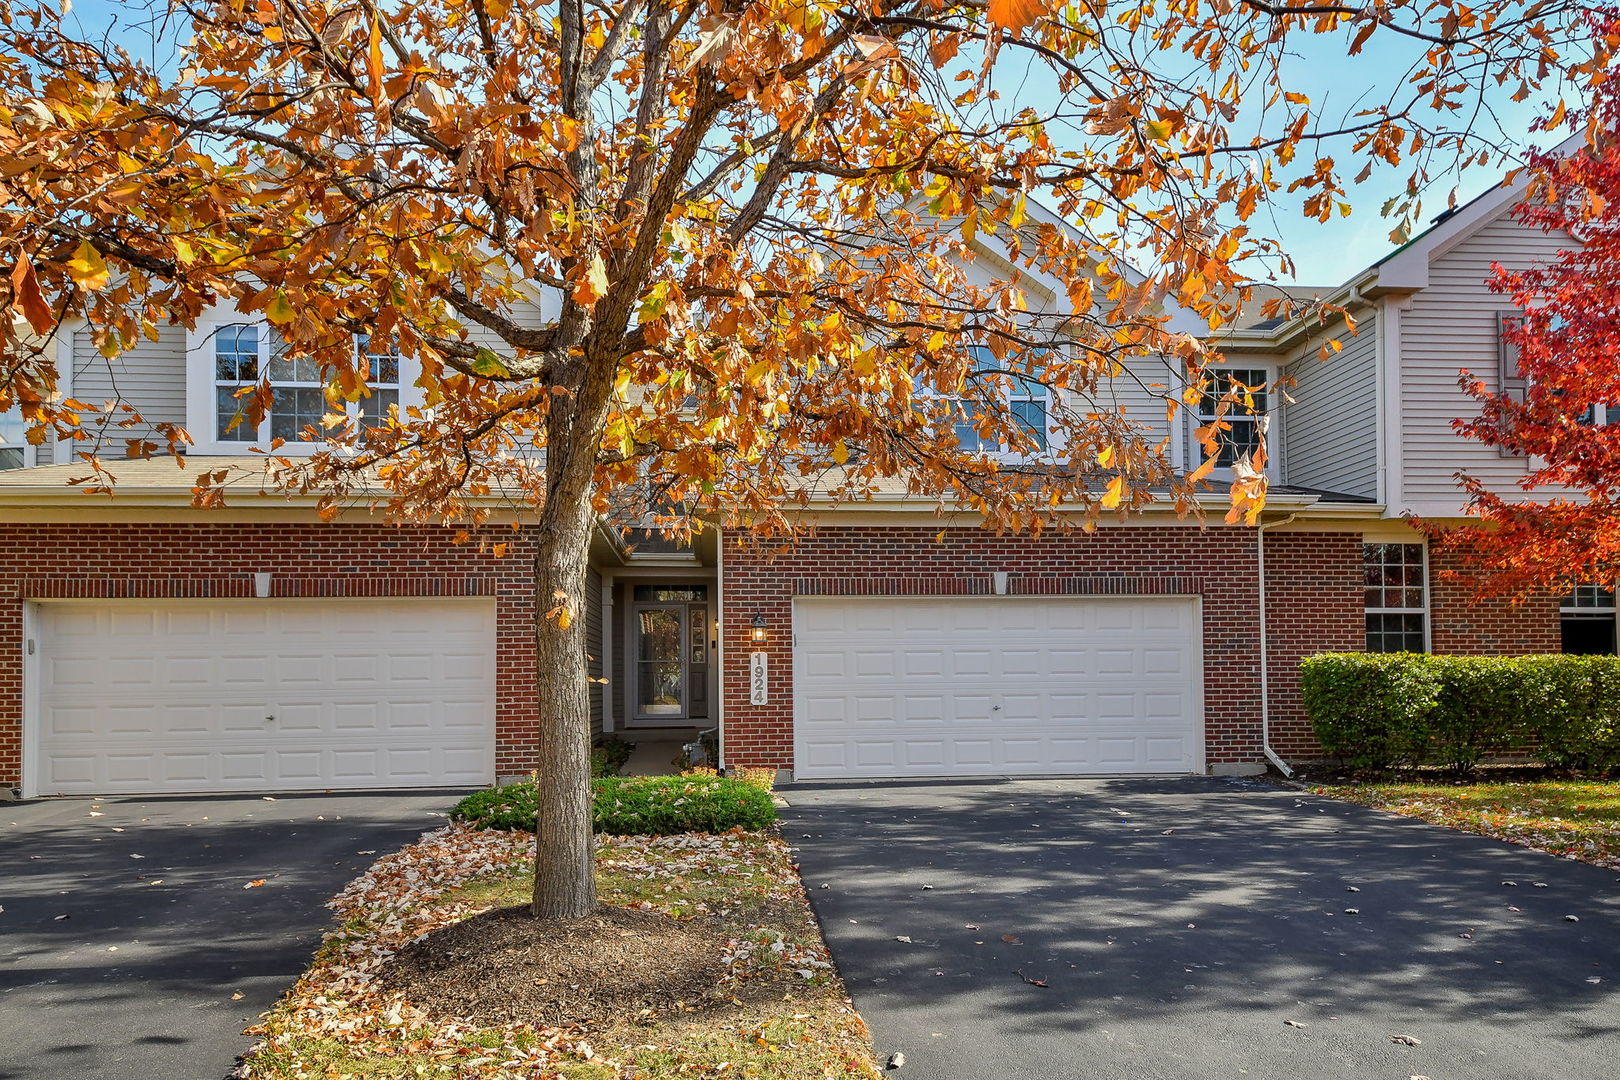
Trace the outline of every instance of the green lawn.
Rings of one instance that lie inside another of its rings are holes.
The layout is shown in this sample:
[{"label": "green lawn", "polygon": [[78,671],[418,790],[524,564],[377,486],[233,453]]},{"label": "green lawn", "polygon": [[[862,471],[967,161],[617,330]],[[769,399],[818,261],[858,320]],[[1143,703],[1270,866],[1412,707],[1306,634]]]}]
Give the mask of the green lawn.
[{"label": "green lawn", "polygon": [[1414,817],[1464,831],[1485,835],[1607,868],[1620,869],[1620,781],[1531,781],[1527,782],[1458,784],[1379,783],[1321,786],[1313,789],[1316,793]]},{"label": "green lawn", "polygon": [[490,1028],[434,1022],[373,987],[373,975],[389,956],[417,936],[486,909],[526,902],[532,866],[532,836],[450,826],[377,863],[333,903],[342,924],[329,935],[306,974],[256,1030],[263,1040],[238,1075],[247,1080],[411,1077],[438,1080],[533,1080],[541,1076],[580,1080],[750,1077],[765,1080],[873,1079],[879,1075],[866,1032],[833,969],[787,847],[775,836],[759,833],[599,838],[598,880],[603,902],[719,921],[733,938],[735,979],[758,978],[766,968],[791,970],[792,989],[723,1014],[649,1022],[630,1019],[603,1026],[541,1029],[519,1023]]}]

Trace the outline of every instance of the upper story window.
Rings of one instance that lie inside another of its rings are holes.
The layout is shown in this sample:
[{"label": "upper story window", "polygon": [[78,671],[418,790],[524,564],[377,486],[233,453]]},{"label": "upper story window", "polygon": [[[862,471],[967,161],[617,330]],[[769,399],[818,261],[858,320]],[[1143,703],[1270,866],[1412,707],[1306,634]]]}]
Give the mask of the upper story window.
[{"label": "upper story window", "polygon": [[0,470],[23,468],[28,462],[28,448],[25,436],[26,425],[17,410],[13,409],[0,414]]},{"label": "upper story window", "polygon": [[1427,652],[1427,602],[1425,549],[1422,543],[1364,543],[1363,550],[1365,597],[1366,649],[1370,652]]},{"label": "upper story window", "polygon": [[[1266,389],[1271,379],[1270,371],[1260,368],[1221,368],[1207,372],[1210,384],[1200,398],[1195,416],[1198,426],[1203,427],[1216,423],[1221,400],[1236,391],[1239,396],[1220,418],[1229,430],[1217,432],[1219,449],[1216,466],[1228,469],[1239,460],[1251,456],[1260,446],[1263,422],[1269,407],[1269,396]],[[1202,464],[1203,444],[1194,442],[1194,465]],[[1253,406],[1245,407],[1244,394]]]},{"label": "upper story window", "polygon": [[[1004,402],[1014,428],[1027,437],[1021,444],[1022,452],[1039,452],[1048,449],[1051,395],[1046,386],[1032,379],[1014,375],[1004,377],[1006,389],[1000,400]],[[958,398],[953,413],[953,422],[958,442],[963,450],[977,453],[996,454],[1012,452],[996,438],[981,431],[981,421],[987,410],[983,396],[975,396],[969,391]],[[967,349],[981,371],[995,371],[1001,366],[986,346],[973,345]]]},{"label": "upper story window", "polygon": [[[194,418],[191,426],[200,449],[206,452],[209,442],[219,449],[280,441],[294,446],[315,444],[306,431],[324,432],[328,414],[343,414],[362,423],[380,423],[400,401],[402,361],[395,345],[361,335],[356,340],[357,357],[367,365],[369,395],[353,403],[329,396],[329,386],[316,360],[288,355],[282,337],[268,325],[232,322],[215,327],[199,350],[209,370],[206,396],[210,429],[204,439]],[[269,380],[272,394],[270,409],[261,424],[253,425],[247,414],[247,396],[261,379]],[[192,387],[193,418],[199,413],[200,388]],[[193,364],[193,378],[196,382],[198,364]]]}]

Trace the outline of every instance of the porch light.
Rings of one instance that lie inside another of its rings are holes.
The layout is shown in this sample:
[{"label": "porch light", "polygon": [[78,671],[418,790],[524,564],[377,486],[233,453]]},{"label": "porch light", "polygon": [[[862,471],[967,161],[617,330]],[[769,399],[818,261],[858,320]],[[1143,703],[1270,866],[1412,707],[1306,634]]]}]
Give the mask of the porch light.
[{"label": "porch light", "polygon": [[766,618],[761,614],[755,614],[752,619],[751,626],[751,637],[753,641],[763,643],[766,639]]}]

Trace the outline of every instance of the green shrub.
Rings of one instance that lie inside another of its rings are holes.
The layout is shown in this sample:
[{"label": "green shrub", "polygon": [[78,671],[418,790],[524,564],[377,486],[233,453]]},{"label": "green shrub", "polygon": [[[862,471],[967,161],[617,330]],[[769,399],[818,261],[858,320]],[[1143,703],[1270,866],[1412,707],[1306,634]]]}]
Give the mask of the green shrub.
[{"label": "green shrub", "polygon": [[630,777],[597,781],[595,795],[595,824],[598,832],[622,835],[698,832],[723,832],[735,827],[751,830],[766,828],[778,819],[771,793],[753,784],[729,777],[684,775],[656,777]]},{"label": "green shrub", "polygon": [[531,780],[482,790],[466,796],[453,807],[450,814],[452,820],[464,822],[477,828],[490,829],[534,831],[537,811],[537,788]]},{"label": "green shrub", "polygon": [[1373,654],[1329,653],[1307,657],[1302,663],[1302,695],[1304,707],[1323,749],[1355,769],[1384,769],[1422,759],[1431,737],[1429,723],[1440,693],[1440,680],[1428,656],[1410,653]]},{"label": "green shrub", "polygon": [[[593,781],[593,815],[595,831],[619,835],[659,835],[690,832],[723,832],[736,827],[751,830],[765,828],[777,820],[776,808],[768,791],[743,781],[715,776],[692,775],[657,777],[607,777]],[[537,807],[535,783],[529,781],[477,792],[461,800],[452,810],[451,818],[481,828],[534,831]]]},{"label": "green shrub", "polygon": [[1427,721],[1430,743],[1424,758],[1462,773],[1472,772],[1485,757],[1528,745],[1534,717],[1547,698],[1541,683],[1547,667],[1532,662],[1537,658],[1449,656],[1428,656],[1423,659],[1438,676],[1439,690],[1434,708]]},{"label": "green shrub", "polygon": [[1525,749],[1544,763],[1563,769],[1604,772],[1620,769],[1620,657],[1544,655],[1513,657],[1445,656],[1359,653],[1314,655],[1302,661],[1302,698],[1322,748],[1355,769],[1384,769],[1407,764],[1442,764],[1463,773],[1474,769],[1486,756]]},{"label": "green shrub", "polygon": [[1555,767],[1585,772],[1608,772],[1620,767],[1620,658],[1609,656],[1534,657],[1544,663],[1545,703],[1533,727],[1538,758]]}]

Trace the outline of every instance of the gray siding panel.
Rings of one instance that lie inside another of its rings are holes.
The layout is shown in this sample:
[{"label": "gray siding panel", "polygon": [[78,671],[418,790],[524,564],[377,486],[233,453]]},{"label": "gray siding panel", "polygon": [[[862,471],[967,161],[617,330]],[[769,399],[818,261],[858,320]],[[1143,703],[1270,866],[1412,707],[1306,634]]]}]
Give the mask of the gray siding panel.
[{"label": "gray siding panel", "polygon": [[[110,423],[96,450],[112,457],[122,457],[127,439],[149,437],[156,423],[186,424],[186,362],[187,332],[183,327],[162,327],[157,341],[143,340],[133,348],[110,360],[100,355],[88,333],[81,330],[73,336],[73,397],[97,409],[110,402],[133,407],[145,423],[125,430]],[[66,445],[56,448],[62,461],[73,452]],[[78,446],[88,449],[91,444],[83,443]]]},{"label": "gray siding panel", "polygon": [[1416,295],[1401,321],[1401,442],[1403,453],[1403,503],[1435,510],[1438,503],[1461,509],[1462,499],[1453,474],[1462,469],[1484,481],[1491,489],[1503,493],[1514,492],[1527,467],[1524,458],[1501,456],[1496,449],[1457,435],[1452,421],[1477,415],[1477,406],[1458,386],[1459,371],[1465,369],[1495,389],[1498,349],[1495,312],[1512,307],[1511,300],[1486,288],[1493,262],[1512,269],[1552,260],[1560,249],[1570,245],[1570,239],[1528,228],[1504,214],[1430,263],[1430,286]]},{"label": "gray siding panel", "polygon": [[1319,349],[1327,338],[1314,339],[1304,352],[1285,367],[1295,386],[1288,392],[1295,402],[1285,406],[1283,421],[1283,473],[1284,483],[1373,498],[1377,492],[1378,448],[1377,384],[1378,378],[1376,318],[1370,313],[1358,317],[1354,336],[1341,326],[1333,336],[1342,343],[1342,351],[1320,360]]},{"label": "gray siding panel", "polygon": [[593,733],[601,733],[603,725],[603,697],[606,689],[600,682],[603,672],[603,632],[602,577],[595,567],[588,569],[587,594],[584,605],[586,622],[585,629],[588,673],[593,680],[589,695],[591,714],[591,726]]}]

